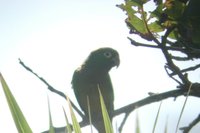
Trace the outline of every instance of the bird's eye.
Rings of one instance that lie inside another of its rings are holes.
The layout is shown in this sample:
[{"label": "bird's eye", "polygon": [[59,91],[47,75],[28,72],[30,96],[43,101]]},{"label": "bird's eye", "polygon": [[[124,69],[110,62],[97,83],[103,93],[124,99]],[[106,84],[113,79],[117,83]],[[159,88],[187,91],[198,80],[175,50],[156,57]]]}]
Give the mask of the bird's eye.
[{"label": "bird's eye", "polygon": [[109,58],[113,55],[109,52],[105,52],[104,55],[106,58]]}]

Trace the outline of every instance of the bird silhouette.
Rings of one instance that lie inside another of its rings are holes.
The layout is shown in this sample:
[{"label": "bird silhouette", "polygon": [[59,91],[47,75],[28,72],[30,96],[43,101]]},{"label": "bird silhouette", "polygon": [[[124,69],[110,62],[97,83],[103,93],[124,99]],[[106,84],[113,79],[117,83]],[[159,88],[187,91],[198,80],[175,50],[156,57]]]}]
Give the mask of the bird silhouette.
[{"label": "bird silhouette", "polygon": [[100,48],[90,53],[90,54],[83,64],[77,69],[75,71],[72,78],[72,87],[74,91],[75,95],[80,107],[87,117],[89,117],[88,110],[88,104],[87,99],[89,99],[89,103],[91,119],[93,126],[97,129],[99,133],[105,133],[105,129],[103,119],[100,102],[99,92],[99,88],[101,92],[104,100],[105,105],[111,121],[112,121],[112,116],[111,114],[114,110],[114,95],[113,88],[109,74],[110,69],[115,66],[119,66],[120,62],[119,55],[117,51],[111,48]]}]

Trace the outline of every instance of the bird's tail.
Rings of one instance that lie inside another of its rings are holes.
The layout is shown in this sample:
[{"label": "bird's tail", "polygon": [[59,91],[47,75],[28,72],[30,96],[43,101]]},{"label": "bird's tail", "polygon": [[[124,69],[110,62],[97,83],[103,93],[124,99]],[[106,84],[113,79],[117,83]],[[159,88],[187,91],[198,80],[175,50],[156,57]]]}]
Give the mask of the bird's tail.
[{"label": "bird's tail", "polygon": [[93,123],[94,127],[97,129],[98,133],[106,133],[104,123],[103,121],[97,121]]},{"label": "bird's tail", "polygon": [[[101,118],[98,117],[98,119],[95,119],[95,120],[93,119],[93,123],[92,123],[97,130],[98,131],[98,133],[106,133],[105,126],[103,119],[101,115]],[[110,118],[112,123],[112,118]],[[97,117],[96,117],[97,118]]]}]

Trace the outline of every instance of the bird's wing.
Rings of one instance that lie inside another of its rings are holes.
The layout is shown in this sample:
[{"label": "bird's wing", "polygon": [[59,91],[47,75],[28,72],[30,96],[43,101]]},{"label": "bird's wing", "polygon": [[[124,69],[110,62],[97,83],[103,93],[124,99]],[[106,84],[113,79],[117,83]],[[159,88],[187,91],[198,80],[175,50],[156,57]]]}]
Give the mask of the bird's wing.
[{"label": "bird's wing", "polygon": [[72,87],[74,91],[74,93],[76,97],[77,101],[79,104],[79,105],[84,112],[85,112],[84,104],[85,105],[83,98],[83,93],[86,93],[84,92],[85,90],[83,88],[83,84],[85,84],[81,81],[82,75],[81,77],[81,72],[78,70],[76,70],[73,75],[72,80],[71,84],[72,82]]},{"label": "bird's wing", "polygon": [[112,83],[110,78],[109,74],[106,74],[105,77],[104,77],[99,81],[103,80],[102,81],[100,84],[100,88],[102,95],[104,99],[104,101],[108,111],[109,112],[114,110],[114,103],[113,105],[114,101],[114,95]]},{"label": "bird's wing", "polygon": [[[88,107],[87,98],[88,95],[92,101],[90,101],[91,107],[92,108],[91,110],[95,113],[100,111],[98,110],[101,110],[99,102],[99,97],[98,88],[99,88],[101,92],[104,99],[105,104],[109,113],[110,113],[113,111],[114,107],[114,94],[112,85],[111,80],[109,74],[107,74],[103,76],[98,76],[91,78],[87,78],[87,76],[80,71],[75,71],[72,80],[72,86],[74,90],[75,95],[79,104],[81,108],[84,112],[88,112],[87,107]],[[98,83],[95,83],[95,78]]]}]

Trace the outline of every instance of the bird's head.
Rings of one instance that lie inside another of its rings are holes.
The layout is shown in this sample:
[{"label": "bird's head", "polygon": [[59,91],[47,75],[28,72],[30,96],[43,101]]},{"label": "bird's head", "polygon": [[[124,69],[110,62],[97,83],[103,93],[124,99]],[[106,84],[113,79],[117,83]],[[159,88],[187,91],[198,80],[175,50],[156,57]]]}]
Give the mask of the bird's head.
[{"label": "bird's head", "polygon": [[87,59],[85,63],[85,65],[87,65],[91,67],[91,69],[106,71],[108,71],[113,67],[115,66],[118,67],[120,63],[119,55],[117,51],[111,48],[105,47],[107,48],[100,48],[92,52],[91,53]]}]

